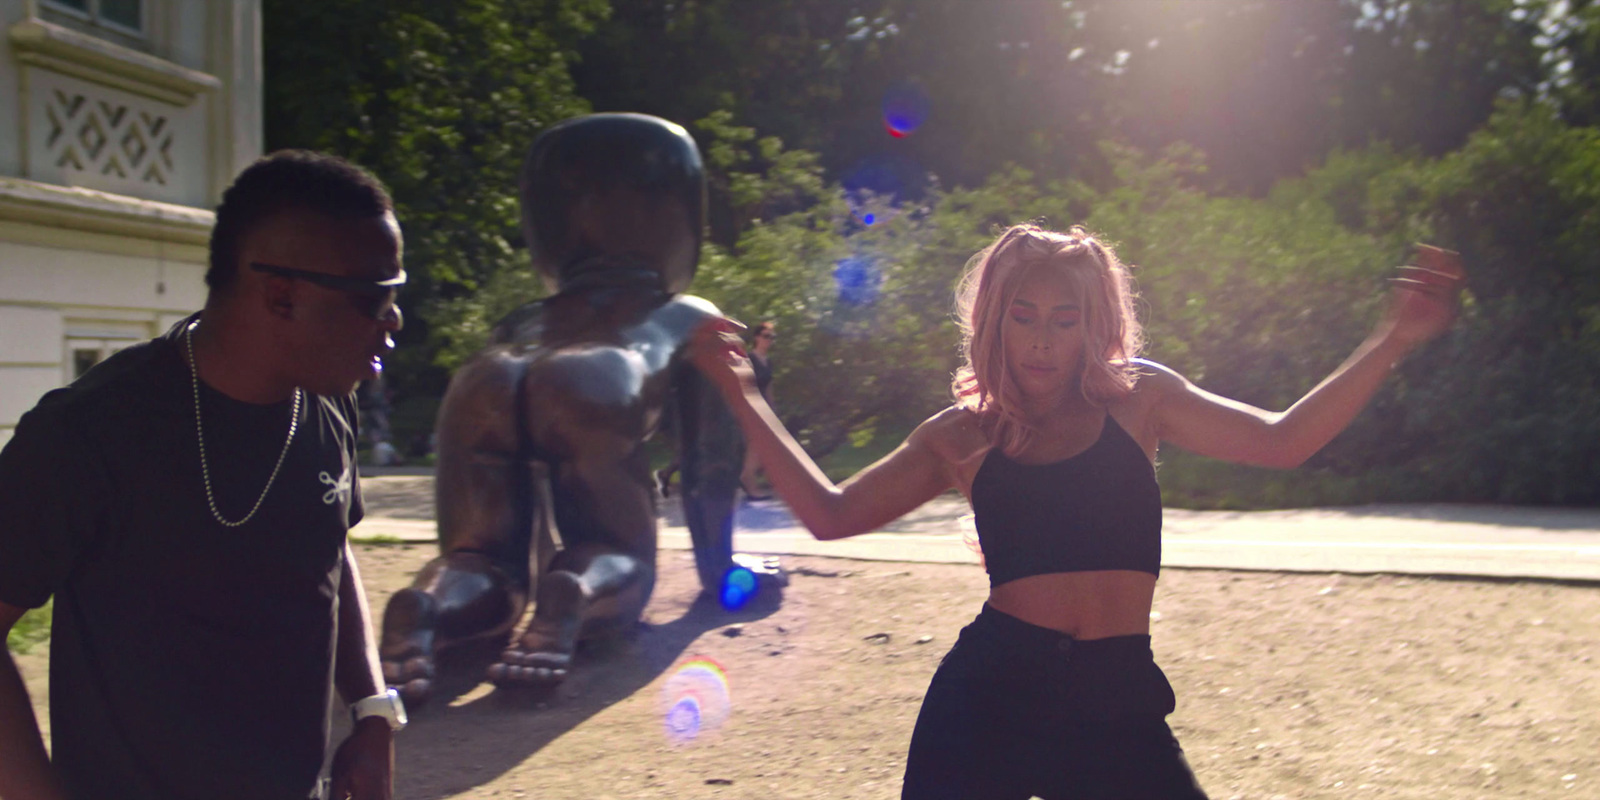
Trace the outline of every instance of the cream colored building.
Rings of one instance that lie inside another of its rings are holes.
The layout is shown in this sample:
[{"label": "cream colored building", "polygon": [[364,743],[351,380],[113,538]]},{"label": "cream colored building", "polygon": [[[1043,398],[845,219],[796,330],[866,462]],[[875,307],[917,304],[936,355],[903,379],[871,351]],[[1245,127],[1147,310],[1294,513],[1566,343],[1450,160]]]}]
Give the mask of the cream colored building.
[{"label": "cream colored building", "polygon": [[259,0],[0,0],[0,225],[0,447],[8,440],[19,417],[46,391],[64,385],[111,352],[156,335],[203,303],[206,247],[216,202],[234,175],[262,152]]}]

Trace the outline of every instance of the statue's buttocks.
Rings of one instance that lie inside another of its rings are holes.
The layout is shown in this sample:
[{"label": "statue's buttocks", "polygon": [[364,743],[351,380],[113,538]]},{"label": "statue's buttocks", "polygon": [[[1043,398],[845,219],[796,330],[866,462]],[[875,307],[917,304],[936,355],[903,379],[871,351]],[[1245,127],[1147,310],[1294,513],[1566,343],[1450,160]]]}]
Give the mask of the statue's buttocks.
[{"label": "statue's buttocks", "polygon": [[[524,228],[536,264],[558,289],[551,297],[520,307],[495,326],[488,345],[453,374],[437,420],[436,493],[441,554],[390,600],[380,650],[387,680],[415,703],[431,693],[436,649],[453,643],[511,632],[532,593],[535,614],[487,674],[496,684],[547,683],[563,678],[579,638],[629,627],[637,620],[655,582],[656,490],[643,443],[664,426],[673,429],[682,470],[684,511],[703,588],[715,595],[736,564],[730,541],[743,444],[725,406],[680,354],[696,327],[719,311],[703,299],[682,294],[693,274],[704,217],[703,178],[698,154],[683,128],[641,115],[593,115],[553,127],[531,147],[521,182]],[[775,565],[753,564],[769,585],[782,578]]]}]

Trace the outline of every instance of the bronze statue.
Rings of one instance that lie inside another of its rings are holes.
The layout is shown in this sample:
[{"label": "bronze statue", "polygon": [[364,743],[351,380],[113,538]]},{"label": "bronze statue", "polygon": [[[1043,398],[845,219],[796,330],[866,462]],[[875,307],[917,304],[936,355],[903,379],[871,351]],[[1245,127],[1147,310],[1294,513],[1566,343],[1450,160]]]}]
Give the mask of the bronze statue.
[{"label": "bronze statue", "polygon": [[495,684],[553,684],[565,677],[579,639],[634,626],[655,584],[657,490],[643,444],[665,423],[677,433],[683,502],[701,586],[734,606],[761,586],[782,581],[775,559],[736,558],[732,550],[733,517],[744,443],[723,402],[681,353],[696,325],[719,312],[710,302],[684,294],[695,273],[704,223],[705,185],[699,152],[684,128],[639,114],[598,114],[568,120],[544,132],[530,148],[521,176],[522,225],[533,261],[556,293],[512,312],[495,327],[488,345],[454,374],[437,417],[437,517],[441,553],[387,604],[380,650],[386,677],[412,704],[428,698],[435,677],[434,654],[441,647],[510,632],[533,594],[533,618],[487,672]]}]

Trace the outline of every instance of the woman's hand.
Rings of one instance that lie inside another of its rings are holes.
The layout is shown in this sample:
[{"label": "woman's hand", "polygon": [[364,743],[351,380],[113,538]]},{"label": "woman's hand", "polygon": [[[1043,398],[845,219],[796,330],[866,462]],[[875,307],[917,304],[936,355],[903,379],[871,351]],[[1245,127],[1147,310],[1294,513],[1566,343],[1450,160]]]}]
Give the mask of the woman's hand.
[{"label": "woman's hand", "polygon": [[756,392],[755,377],[741,338],[744,326],[734,320],[719,317],[707,320],[699,325],[691,335],[687,352],[688,360],[713,383],[724,397],[730,400],[746,392]]},{"label": "woman's hand", "polygon": [[1449,328],[1457,313],[1461,291],[1466,277],[1458,252],[1418,243],[1415,257],[1416,265],[1400,267],[1398,276],[1390,280],[1391,288],[1390,307],[1380,328],[1387,327],[1387,337],[1411,348],[1433,338]]}]

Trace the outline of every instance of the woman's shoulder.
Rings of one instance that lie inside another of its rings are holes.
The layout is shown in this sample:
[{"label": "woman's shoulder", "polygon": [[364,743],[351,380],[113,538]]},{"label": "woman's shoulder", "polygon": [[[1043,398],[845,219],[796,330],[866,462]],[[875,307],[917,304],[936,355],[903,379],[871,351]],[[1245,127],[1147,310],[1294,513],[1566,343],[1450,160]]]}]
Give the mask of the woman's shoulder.
[{"label": "woman's shoulder", "polygon": [[1129,400],[1143,399],[1148,400],[1182,389],[1189,382],[1180,373],[1160,363],[1144,358],[1136,358],[1129,362],[1135,372],[1136,378]]},{"label": "woman's shoulder", "polygon": [[920,424],[907,439],[907,445],[926,447],[950,463],[960,463],[987,451],[991,444],[984,420],[980,414],[966,407],[956,404],[939,411]]}]

